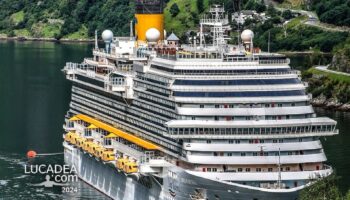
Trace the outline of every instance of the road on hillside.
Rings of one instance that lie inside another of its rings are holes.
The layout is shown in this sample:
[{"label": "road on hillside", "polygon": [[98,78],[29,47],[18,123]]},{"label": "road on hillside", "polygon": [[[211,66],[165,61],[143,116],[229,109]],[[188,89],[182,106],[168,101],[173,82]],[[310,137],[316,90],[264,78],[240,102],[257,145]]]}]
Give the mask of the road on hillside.
[{"label": "road on hillside", "polygon": [[[293,9],[289,9],[290,10],[295,13],[298,13],[302,15],[306,15],[308,18],[307,20],[303,21],[304,24],[320,28],[324,30],[338,32],[350,32],[350,28],[348,27],[342,27],[324,23],[320,22],[320,21],[316,13],[312,11],[300,10]],[[284,8],[282,8],[278,7],[278,4],[272,0],[264,0],[265,5],[267,6],[271,4],[278,10],[282,12],[288,9]]]},{"label": "road on hillside", "polygon": [[315,68],[321,71],[332,73],[341,75],[350,76],[350,74],[348,73],[342,72],[331,70],[328,69],[328,66],[316,66]]}]

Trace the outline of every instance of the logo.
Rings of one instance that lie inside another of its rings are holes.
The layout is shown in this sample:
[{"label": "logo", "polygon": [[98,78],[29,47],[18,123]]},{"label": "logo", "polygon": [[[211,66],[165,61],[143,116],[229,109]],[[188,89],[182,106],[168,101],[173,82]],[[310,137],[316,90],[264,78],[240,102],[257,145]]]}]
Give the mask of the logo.
[{"label": "logo", "polygon": [[62,192],[77,192],[77,188],[76,187],[72,187],[71,188],[70,183],[78,182],[77,170],[76,169],[74,165],[71,167],[67,165],[48,165],[43,164],[39,165],[25,165],[24,172],[25,174],[30,175],[45,175],[45,180],[41,182],[29,185],[36,186],[42,186],[46,188],[52,188],[56,186],[61,187],[62,187]]}]

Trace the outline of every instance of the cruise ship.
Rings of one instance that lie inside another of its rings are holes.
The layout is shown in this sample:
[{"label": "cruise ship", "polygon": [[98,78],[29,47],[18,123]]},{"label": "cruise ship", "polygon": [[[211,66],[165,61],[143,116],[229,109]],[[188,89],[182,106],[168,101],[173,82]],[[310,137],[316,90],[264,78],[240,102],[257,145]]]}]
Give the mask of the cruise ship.
[{"label": "cruise ship", "polygon": [[163,0],[136,0],[136,10],[135,19],[130,24],[130,37],[114,37],[110,30],[103,31],[102,36],[104,47],[99,49],[96,33],[96,44],[92,51],[93,58],[86,58],[80,63],[67,63],[63,70],[67,79],[72,82],[70,108],[65,117],[63,140],[65,162],[76,167],[78,175],[81,179],[111,198],[119,200],[170,200],[199,199],[220,200],[226,199],[243,200],[266,200],[277,199],[296,200],[301,190],[333,172],[332,168],[326,164],[327,160],[320,141],[320,137],[338,135],[335,120],[316,116],[310,102],[312,96],[306,93],[307,83],[301,81],[300,72],[292,69],[286,56],[262,51],[253,45],[254,32],[247,30],[242,31],[240,42],[236,45],[227,44],[228,20],[222,7],[212,6],[200,22],[197,34],[191,38],[187,45],[181,45],[179,39],[174,33],[168,34],[164,31]]}]

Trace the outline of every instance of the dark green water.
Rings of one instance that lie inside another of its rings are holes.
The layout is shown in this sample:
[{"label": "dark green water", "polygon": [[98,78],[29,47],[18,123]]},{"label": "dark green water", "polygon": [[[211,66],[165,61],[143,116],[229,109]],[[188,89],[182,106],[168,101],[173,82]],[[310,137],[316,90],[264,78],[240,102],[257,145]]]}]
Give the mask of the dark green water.
[{"label": "dark green water", "polygon": [[[61,71],[66,61],[79,62],[85,57],[89,55],[91,46],[86,44],[57,44],[49,42],[8,42],[0,41],[0,154],[0,199],[72,199],[56,188],[52,188],[34,187],[28,184],[41,182],[44,180],[42,176],[24,175],[24,167],[28,161],[25,155],[29,149],[33,149],[39,153],[47,153],[62,152],[62,136],[63,130],[62,128],[63,120],[69,105],[71,83],[65,80],[63,73]],[[75,194],[74,199],[104,199],[104,196],[82,182],[78,182],[77,185],[79,192]],[[63,155],[41,157],[35,160],[35,164],[63,164]]]},{"label": "dark green water", "polygon": [[[66,61],[79,62],[85,57],[91,57],[90,51],[92,46],[87,44],[58,44],[47,42],[8,42],[0,41],[0,169],[0,199],[104,199],[104,196],[82,182],[77,183],[78,193],[69,197],[62,195],[60,190],[33,187],[27,183],[42,181],[42,177],[33,177],[29,175],[24,175],[24,166],[28,161],[24,155],[30,148],[42,153],[62,152],[62,128],[63,120],[69,105],[71,84],[65,79],[61,71]],[[350,152],[350,134],[350,113],[334,112],[317,109],[318,115],[327,116],[337,120],[340,131],[339,135],[322,140],[330,164],[335,167],[338,175],[342,177],[339,185],[343,191],[350,187],[350,172],[348,168],[350,164],[349,156]],[[37,158],[35,163],[63,163],[62,155]],[[300,69],[309,63],[309,58],[299,57],[294,57],[290,60],[293,67]]]}]

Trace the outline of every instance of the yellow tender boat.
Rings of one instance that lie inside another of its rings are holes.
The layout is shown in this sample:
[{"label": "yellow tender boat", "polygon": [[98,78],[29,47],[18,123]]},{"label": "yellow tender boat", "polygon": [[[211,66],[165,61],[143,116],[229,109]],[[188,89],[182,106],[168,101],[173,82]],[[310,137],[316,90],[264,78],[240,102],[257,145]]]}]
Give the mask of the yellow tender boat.
[{"label": "yellow tender boat", "polygon": [[119,158],[117,161],[117,168],[121,170],[124,170],[124,166],[127,161],[128,163],[128,159],[126,158]]},{"label": "yellow tender boat", "polygon": [[84,143],[86,140],[86,139],[82,137],[78,137],[77,139],[76,137],[76,144],[78,147],[83,148]]},{"label": "yellow tender boat", "polygon": [[87,153],[90,147],[93,143],[94,142],[88,140],[86,141],[85,141],[83,145],[83,148]]},{"label": "yellow tender boat", "polygon": [[72,132],[69,132],[64,135],[64,140],[70,143],[71,140]]},{"label": "yellow tender boat", "polygon": [[92,142],[91,145],[90,144],[87,150],[90,154],[94,154],[94,150],[98,147],[99,147],[99,145],[95,143]]},{"label": "yellow tender boat", "polygon": [[113,151],[109,150],[108,151],[104,151],[102,154],[102,160],[107,162],[108,161],[114,161],[115,159],[115,155]]},{"label": "yellow tender boat", "polygon": [[129,161],[125,163],[124,168],[124,172],[129,173],[134,173],[138,172],[138,167],[136,163],[137,162],[131,161]]},{"label": "yellow tender boat", "polygon": [[102,155],[105,150],[106,152],[106,149],[104,147],[100,146],[96,148],[95,147],[94,154],[95,156],[99,158],[102,158]]}]

